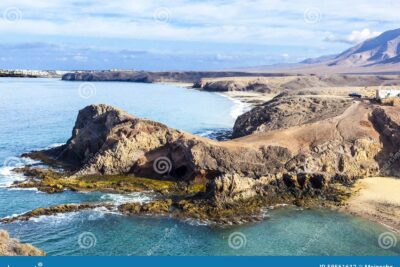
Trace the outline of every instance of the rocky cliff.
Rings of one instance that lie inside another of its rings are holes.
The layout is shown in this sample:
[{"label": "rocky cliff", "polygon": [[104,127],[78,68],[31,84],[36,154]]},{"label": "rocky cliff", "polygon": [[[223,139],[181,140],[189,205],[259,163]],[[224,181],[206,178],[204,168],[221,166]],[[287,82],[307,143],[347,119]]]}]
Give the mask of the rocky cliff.
[{"label": "rocky cliff", "polygon": [[299,75],[267,77],[260,76],[256,77],[250,75],[247,77],[232,77],[202,78],[196,83],[194,87],[207,91],[216,91],[220,92],[231,91],[253,91],[267,93],[280,93],[286,91],[295,91],[311,89],[317,89],[319,92],[321,88],[338,87],[355,87],[378,86],[384,84],[388,85],[393,84],[399,84],[399,77],[393,76],[367,75],[328,75]]},{"label": "rocky cliff", "polygon": [[257,73],[234,71],[235,72],[225,71],[201,71],[163,72],[133,71],[86,71],[84,72],[74,72],[68,73],[62,76],[62,80],[73,81],[112,81],[135,82],[142,82],[146,83],[159,82],[173,82],[194,83],[198,83],[203,78],[232,77],[255,77],[286,76],[284,73],[276,73],[272,74],[266,73]]},{"label": "rocky cliff", "polygon": [[[266,113],[270,112],[270,119],[261,121],[266,128],[262,132],[225,142],[219,142],[206,139],[173,129],[159,123],[134,117],[121,110],[105,105],[91,105],[80,111],[71,137],[65,145],[48,150],[31,153],[24,155],[44,160],[51,165],[61,164],[69,170],[71,179],[90,175],[130,175],[182,182],[204,184],[207,189],[204,197],[222,205],[256,197],[270,201],[276,198],[282,203],[282,196],[289,201],[297,201],[310,196],[321,201],[340,201],[340,194],[338,188],[346,187],[359,177],[379,174],[384,163],[390,156],[382,140],[386,136],[390,137],[392,142],[397,142],[391,131],[396,131],[397,121],[389,109],[379,107],[367,101],[351,101],[338,98],[294,97],[295,98],[278,98],[276,103],[266,107]],[[289,104],[299,110],[297,115],[285,114],[285,108]],[[252,132],[251,129],[241,129],[245,132]]]}]

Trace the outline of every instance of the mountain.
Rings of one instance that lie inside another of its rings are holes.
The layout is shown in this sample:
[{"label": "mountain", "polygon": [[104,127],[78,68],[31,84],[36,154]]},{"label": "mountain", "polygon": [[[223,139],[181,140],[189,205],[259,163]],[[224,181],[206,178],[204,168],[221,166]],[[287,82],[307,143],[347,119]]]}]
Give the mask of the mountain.
[{"label": "mountain", "polygon": [[[387,31],[376,37],[367,40],[353,47],[352,47],[337,55],[322,56],[322,57],[307,59],[299,63],[281,67],[273,68],[273,72],[306,73],[380,73],[400,73],[400,29]],[[264,67],[252,68],[261,71]],[[271,68],[265,68],[265,71],[271,72]]]},{"label": "mountain", "polygon": [[377,37],[369,39],[351,48],[336,56],[332,61],[328,63],[328,66],[342,65],[353,66],[360,66],[365,67],[377,65],[388,64],[392,64],[399,63],[400,49],[400,29],[388,31],[383,33]]}]

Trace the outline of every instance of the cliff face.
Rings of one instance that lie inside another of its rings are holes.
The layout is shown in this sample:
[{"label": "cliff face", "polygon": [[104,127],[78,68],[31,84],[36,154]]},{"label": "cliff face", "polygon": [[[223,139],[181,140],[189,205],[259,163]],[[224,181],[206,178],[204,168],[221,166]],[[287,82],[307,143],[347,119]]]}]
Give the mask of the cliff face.
[{"label": "cliff face", "polygon": [[[390,125],[385,117],[380,114],[379,108],[370,103],[358,101],[353,103],[334,98],[330,99],[309,98],[304,102],[302,98],[290,98],[290,103],[295,102],[308,119],[304,120],[299,117],[290,118],[279,105],[270,108],[279,111],[272,122],[273,127],[259,133],[224,142],[218,142],[202,138],[170,128],[160,123],[137,118],[115,108],[104,105],[95,105],[89,106],[80,111],[72,135],[66,145],[45,151],[35,152],[25,155],[35,158],[47,158],[60,163],[68,163],[71,167],[73,177],[93,175],[132,174],[137,176],[161,179],[172,179],[176,181],[207,183],[207,197],[221,203],[254,197],[270,198],[288,193],[298,198],[306,195],[319,196],[323,199],[339,185],[348,185],[359,177],[380,174],[382,163],[388,156],[381,139],[387,135],[392,136],[389,130],[381,128]],[[280,104],[286,106],[285,100]]]},{"label": "cliff face", "polygon": [[36,248],[29,244],[22,244],[17,240],[9,237],[8,233],[4,230],[0,230],[0,256],[44,256],[45,254],[44,252]]},{"label": "cliff face", "polygon": [[381,174],[388,176],[400,176],[400,166],[399,162],[400,156],[400,117],[399,108],[397,107],[384,106],[375,109],[372,113],[372,119],[375,125],[377,130],[381,133],[380,140],[383,145],[383,149],[379,154],[377,158],[381,163]]},{"label": "cliff face", "polygon": [[73,81],[113,81],[136,82],[152,83],[153,82],[172,82],[197,83],[203,78],[232,77],[259,77],[282,76],[286,75],[282,73],[268,74],[270,73],[256,73],[240,72],[218,71],[198,71],[200,72],[193,71],[171,72],[159,72],[137,71],[88,71],[86,72],[80,72],[68,73],[62,76],[62,80]]},{"label": "cliff face", "polygon": [[368,76],[352,75],[332,75],[328,76],[322,75],[299,75],[267,77],[261,75],[257,77],[249,75],[246,77],[228,77],[208,78],[206,77],[199,80],[195,85],[195,87],[207,91],[216,91],[220,92],[229,91],[254,91],[266,93],[280,93],[286,91],[290,92],[311,89],[318,89],[319,92],[321,88],[344,87],[354,87],[379,86],[383,84],[399,84],[399,79],[396,77],[373,75]]}]

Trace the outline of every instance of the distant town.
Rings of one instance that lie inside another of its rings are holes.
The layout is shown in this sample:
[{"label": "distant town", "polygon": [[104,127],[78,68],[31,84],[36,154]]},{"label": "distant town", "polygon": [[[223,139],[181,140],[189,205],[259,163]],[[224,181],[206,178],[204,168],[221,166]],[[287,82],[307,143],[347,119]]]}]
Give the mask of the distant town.
[{"label": "distant town", "polygon": [[44,77],[60,77],[64,74],[68,72],[68,71],[47,70],[31,70],[22,69],[18,70],[0,70],[0,77],[29,77],[33,78]]},{"label": "distant town", "polygon": [[[17,77],[38,78],[55,78],[62,77],[64,74],[72,72],[79,73],[86,72],[86,73],[90,72],[94,72],[95,71],[85,70],[71,70],[67,71],[55,70],[34,70],[22,69],[8,70],[0,69],[0,77]],[[135,71],[133,70],[111,69],[112,70],[107,70],[112,72],[123,71]]]}]

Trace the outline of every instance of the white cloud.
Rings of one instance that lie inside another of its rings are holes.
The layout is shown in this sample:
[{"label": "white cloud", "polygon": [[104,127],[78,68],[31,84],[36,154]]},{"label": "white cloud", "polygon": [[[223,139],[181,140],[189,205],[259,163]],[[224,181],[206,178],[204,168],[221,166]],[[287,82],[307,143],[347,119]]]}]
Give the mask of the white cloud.
[{"label": "white cloud", "polygon": [[[296,44],[315,45],[322,41],[321,35],[329,29],[335,29],[334,35],[340,37],[346,32],[350,32],[355,28],[371,28],[378,21],[383,21],[387,25],[400,25],[400,18],[397,12],[400,8],[400,1],[383,0],[378,3],[372,0],[352,0],[352,8],[345,8],[348,4],[343,0],[325,2],[323,6],[318,0],[300,0],[295,2],[287,0],[261,0],[247,1],[243,0],[223,1],[192,1],[186,0],[164,1],[149,0],[145,1],[123,0],[110,1],[106,0],[88,0],[84,1],[66,0],[39,0],[35,1],[27,0],[20,0],[17,5],[15,0],[2,0],[0,4],[0,17],[4,9],[11,6],[19,8],[23,14],[21,21],[11,25],[6,23],[0,18],[0,33],[15,34],[32,34],[32,28],[37,34],[46,35],[57,35],[79,37],[84,36],[107,37],[123,37],[156,40],[172,40],[218,42],[233,42],[283,45],[292,43],[296,39]],[[304,10],[310,8],[318,8],[321,12],[321,20],[311,25],[304,22]],[[357,42],[372,32],[360,31],[344,38],[336,38],[340,41]],[[166,23],[159,24],[154,18],[154,13],[161,8],[166,9],[169,17]],[[383,26],[378,30],[384,30]]]},{"label": "white cloud", "polygon": [[359,43],[371,38],[375,37],[381,34],[381,32],[373,31],[367,28],[366,28],[361,31],[352,31],[352,32],[347,38],[347,40],[351,43]]},{"label": "white cloud", "polygon": [[[304,57],[316,57],[321,55],[339,53],[350,45],[364,40],[386,30],[398,28],[400,24],[398,13],[400,9],[400,1],[390,0],[352,0],[350,8],[347,0],[328,1],[312,0],[300,0],[296,1],[284,0],[204,0],[200,1],[190,0],[148,0],[144,1],[130,0],[51,0],[0,0],[0,36],[3,44],[28,43],[37,41],[78,47],[80,52],[89,47],[107,51],[114,51],[128,49],[151,52],[156,50],[158,57],[164,51],[183,58],[195,55],[198,62],[226,62],[238,65],[260,60],[262,65],[278,61],[291,62]],[[57,52],[59,61],[72,62],[83,65],[83,61],[92,64],[97,58],[91,54],[87,58],[85,53],[69,53],[67,48]],[[12,24],[4,22],[3,11],[10,7],[21,9],[22,15],[20,20]],[[320,10],[320,20],[312,24],[304,22],[304,11],[313,8]],[[137,62],[143,56],[129,55],[121,55],[121,62]],[[155,15],[161,9],[168,17],[160,23]],[[164,55],[171,62],[171,55]]]},{"label": "white cloud", "polygon": [[340,36],[338,37],[331,33],[329,31],[324,39],[324,41],[331,42],[339,42],[351,44],[357,44],[362,42],[366,40],[377,36],[381,34],[381,32],[375,31],[371,31],[370,29],[366,28],[360,31],[356,30],[352,31],[349,35],[345,36]]}]

